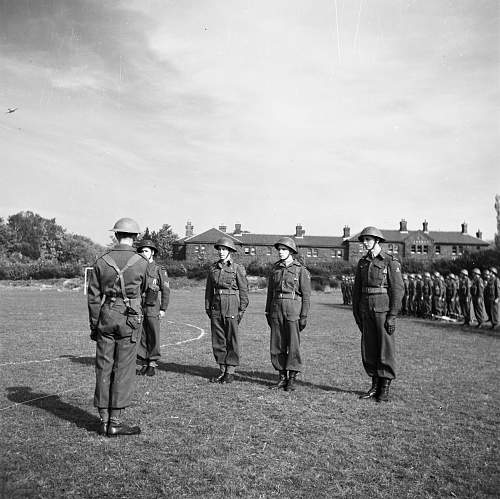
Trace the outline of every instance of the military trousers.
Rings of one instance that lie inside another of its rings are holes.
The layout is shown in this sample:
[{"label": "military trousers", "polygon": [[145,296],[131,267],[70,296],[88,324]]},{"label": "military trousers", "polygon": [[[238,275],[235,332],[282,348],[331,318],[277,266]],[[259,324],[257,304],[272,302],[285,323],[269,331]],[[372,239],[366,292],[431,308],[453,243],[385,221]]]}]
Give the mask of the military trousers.
[{"label": "military trousers", "polygon": [[482,297],[472,298],[472,302],[474,311],[474,314],[478,323],[479,324],[483,324],[482,323],[487,321],[488,319],[485,308],[484,299]]},{"label": "military trousers", "polygon": [[160,321],[159,316],[146,316],[144,318],[140,341],[138,347],[138,351],[137,355],[140,360],[145,361],[155,361],[159,360],[161,356],[160,349]]},{"label": "military trousers", "polygon": [[490,315],[491,324],[494,326],[498,325],[499,323],[500,307],[500,303],[495,303],[495,299],[490,299],[489,301]]},{"label": "military trousers", "polygon": [[135,364],[137,352],[137,341],[141,325],[141,315],[127,317],[125,304],[120,300],[110,303],[105,303],[101,309],[98,326],[98,332],[96,346],[96,362],[95,366],[96,378],[96,384],[94,398],[94,406],[100,408],[124,408],[130,405],[135,383]]},{"label": "military trousers", "polygon": [[470,324],[471,320],[472,320],[471,313],[471,303],[470,299],[465,298],[461,298],[459,301],[461,312],[462,315],[466,324]]},{"label": "military trousers", "polygon": [[240,365],[238,322],[236,318],[232,316],[227,317],[220,314],[220,312],[212,311],[211,320],[212,346],[215,359],[219,365],[236,366]]},{"label": "military trousers", "polygon": [[441,298],[437,296],[433,296],[433,305],[432,310],[433,314],[439,316],[443,315],[443,303]]},{"label": "military trousers", "polygon": [[377,312],[364,306],[361,311],[362,317],[362,325],[361,352],[363,365],[367,374],[371,377],[376,376],[384,378],[393,379],[396,377],[395,346],[394,334],[390,335],[386,332],[384,326],[387,315],[387,312]]},{"label": "military trousers", "polygon": [[272,304],[270,317],[271,321],[270,349],[271,361],[274,368],[279,371],[287,370],[302,371],[302,361],[300,351],[300,337],[298,317],[301,302],[289,299],[275,299]]}]

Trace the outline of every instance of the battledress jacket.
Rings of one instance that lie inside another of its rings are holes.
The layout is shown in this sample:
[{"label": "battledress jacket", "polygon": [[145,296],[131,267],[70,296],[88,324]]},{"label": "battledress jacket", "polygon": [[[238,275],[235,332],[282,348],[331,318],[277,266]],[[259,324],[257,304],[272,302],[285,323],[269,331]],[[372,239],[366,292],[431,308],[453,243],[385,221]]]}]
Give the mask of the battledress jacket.
[{"label": "battledress jacket", "polygon": [[[170,290],[168,276],[165,266],[159,265],[155,262],[150,262],[147,271],[147,277],[146,290],[143,301],[144,305],[144,315],[148,317],[158,317],[160,311],[165,311],[168,307],[170,295]],[[160,299],[157,294],[162,294]]]},{"label": "battledress jacket", "polygon": [[382,251],[372,260],[366,255],[359,260],[355,280],[353,296],[353,314],[357,323],[361,323],[361,299],[363,294],[374,288],[386,288],[387,294],[366,294],[370,301],[370,305],[376,313],[386,313],[391,316],[397,316],[400,309],[404,290],[404,286],[401,274],[400,263],[396,258]]},{"label": "battledress jacket", "polygon": [[226,262],[216,262],[210,266],[206,284],[205,297],[205,310],[215,316],[230,317],[235,318],[239,312],[244,312],[249,304],[248,291],[248,285],[244,266],[230,260]]},{"label": "battledress jacket", "polygon": [[307,318],[309,312],[310,306],[311,284],[309,272],[300,262],[294,259],[290,265],[286,266],[281,260],[275,263],[269,277],[265,313],[272,315],[272,307],[273,299],[281,295],[290,296],[295,295],[292,299],[297,299],[301,298],[301,305],[297,312],[297,317],[288,317],[288,320],[298,320],[299,318]]}]

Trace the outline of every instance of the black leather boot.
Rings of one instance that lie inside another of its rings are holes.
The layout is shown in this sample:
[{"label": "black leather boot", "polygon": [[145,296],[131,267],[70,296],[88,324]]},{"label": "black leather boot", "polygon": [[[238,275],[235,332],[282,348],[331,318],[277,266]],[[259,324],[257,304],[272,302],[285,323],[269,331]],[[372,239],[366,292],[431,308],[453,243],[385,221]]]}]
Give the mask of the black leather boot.
[{"label": "black leather boot", "polygon": [[389,399],[389,388],[391,383],[391,379],[385,378],[380,378],[380,385],[378,393],[376,397],[376,401],[379,402],[387,402]]},{"label": "black leather boot", "polygon": [[372,379],[372,385],[370,389],[365,393],[360,396],[359,399],[367,399],[375,397],[377,393],[379,383],[379,379],[378,376],[373,376]]},{"label": "black leather boot", "polygon": [[210,383],[221,383],[225,375],[225,371],[219,371],[219,373],[215,376],[209,379]]},{"label": "black leather boot", "polygon": [[122,435],[137,435],[141,433],[140,427],[136,426],[130,426],[120,423],[115,423],[109,422],[107,433],[108,437],[116,437]]},{"label": "black leather boot", "polygon": [[285,391],[295,391],[296,387],[295,383],[296,381],[296,379],[297,371],[289,371],[289,377],[288,382],[285,388],[284,387]]},{"label": "black leather boot", "polygon": [[279,380],[276,384],[269,386],[269,389],[285,389],[287,385],[288,381],[287,376],[287,371],[283,370],[284,371],[279,371]]}]

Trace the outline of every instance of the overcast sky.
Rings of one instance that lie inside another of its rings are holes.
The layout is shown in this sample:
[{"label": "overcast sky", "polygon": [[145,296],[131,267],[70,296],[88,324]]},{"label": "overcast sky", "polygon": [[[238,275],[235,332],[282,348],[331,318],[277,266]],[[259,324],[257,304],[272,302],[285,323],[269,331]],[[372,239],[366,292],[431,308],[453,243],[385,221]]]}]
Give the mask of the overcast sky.
[{"label": "overcast sky", "polygon": [[29,209],[97,242],[106,243],[115,220],[126,215],[155,230],[168,222],[181,237],[188,218],[199,232],[222,223],[261,233],[292,233],[299,221],[309,235],[341,235],[344,224],[357,231],[367,224],[396,230],[402,217],[408,221],[408,229],[419,229],[426,218],[431,230],[459,230],[463,220],[469,223],[469,234],[480,228],[487,240],[496,232],[495,194],[500,192],[500,3],[496,0],[313,0],[0,0],[0,143],[2,150],[0,217]]}]

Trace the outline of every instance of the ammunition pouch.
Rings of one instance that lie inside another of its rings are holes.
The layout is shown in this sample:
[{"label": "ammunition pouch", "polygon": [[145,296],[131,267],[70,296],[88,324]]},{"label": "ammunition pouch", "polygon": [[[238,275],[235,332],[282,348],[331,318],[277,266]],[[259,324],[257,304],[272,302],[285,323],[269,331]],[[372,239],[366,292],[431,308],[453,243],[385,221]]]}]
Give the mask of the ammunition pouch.
[{"label": "ammunition pouch", "polygon": [[157,285],[153,285],[147,288],[145,295],[145,305],[148,306],[152,306],[156,305],[158,298],[159,292],[159,288]]}]

